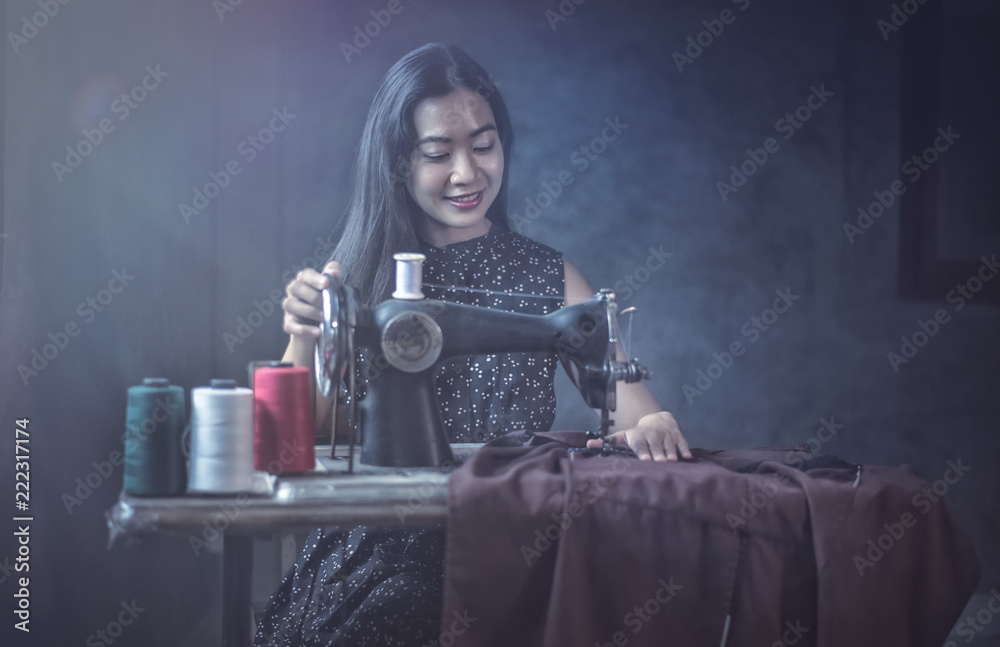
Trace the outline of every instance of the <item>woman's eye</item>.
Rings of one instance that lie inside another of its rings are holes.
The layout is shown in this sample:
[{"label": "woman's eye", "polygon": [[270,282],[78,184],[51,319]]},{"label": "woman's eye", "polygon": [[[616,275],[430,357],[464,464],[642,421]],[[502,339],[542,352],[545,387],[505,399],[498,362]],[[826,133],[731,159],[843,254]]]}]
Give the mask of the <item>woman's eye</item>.
[{"label": "woman's eye", "polygon": [[439,161],[443,160],[447,157],[447,153],[437,154],[429,154],[425,153],[424,158],[429,161]]},{"label": "woman's eye", "polygon": [[488,153],[492,151],[494,147],[494,143],[487,146],[483,146],[474,148],[475,153]]}]

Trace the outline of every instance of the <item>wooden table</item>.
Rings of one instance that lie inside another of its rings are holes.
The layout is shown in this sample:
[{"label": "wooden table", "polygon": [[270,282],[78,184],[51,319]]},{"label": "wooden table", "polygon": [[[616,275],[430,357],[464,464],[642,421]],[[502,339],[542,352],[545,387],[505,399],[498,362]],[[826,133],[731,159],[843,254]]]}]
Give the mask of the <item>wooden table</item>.
[{"label": "wooden table", "polygon": [[[230,495],[209,495],[191,494],[175,497],[139,497],[123,493],[107,514],[111,543],[123,536],[149,534],[187,534],[204,531],[206,520],[223,533],[223,644],[229,647],[248,647],[252,644],[251,587],[253,540],[254,535],[270,535],[284,530],[337,527],[348,528],[360,525],[379,527],[418,527],[446,522],[448,477],[455,466],[439,468],[377,468],[356,463],[354,474],[348,474],[346,448],[337,447],[337,458],[329,458],[331,447],[327,446],[316,446],[317,470],[306,474],[274,476],[256,472],[249,492]],[[478,448],[479,444],[451,445],[458,463]]]}]

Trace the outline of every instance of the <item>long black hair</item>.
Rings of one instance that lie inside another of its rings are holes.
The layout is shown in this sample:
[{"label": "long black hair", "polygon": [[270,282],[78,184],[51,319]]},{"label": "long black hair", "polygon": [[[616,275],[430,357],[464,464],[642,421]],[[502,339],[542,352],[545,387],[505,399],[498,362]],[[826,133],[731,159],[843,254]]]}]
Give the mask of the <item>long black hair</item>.
[{"label": "long black hair", "polygon": [[[471,90],[488,102],[495,118],[498,135],[506,160],[510,160],[513,138],[508,111],[502,98],[485,70],[460,48],[433,42],[423,46],[400,59],[386,74],[375,96],[362,133],[353,179],[353,195],[344,219],[343,232],[330,258],[343,266],[347,283],[356,288],[362,304],[372,307],[390,297],[394,276],[393,253],[420,250],[415,225],[422,212],[406,188],[411,156],[417,137],[413,116],[415,106],[425,99],[443,96],[462,88]],[[509,164],[505,164],[499,193],[486,214],[494,227],[509,229],[507,214],[507,189]]]}]

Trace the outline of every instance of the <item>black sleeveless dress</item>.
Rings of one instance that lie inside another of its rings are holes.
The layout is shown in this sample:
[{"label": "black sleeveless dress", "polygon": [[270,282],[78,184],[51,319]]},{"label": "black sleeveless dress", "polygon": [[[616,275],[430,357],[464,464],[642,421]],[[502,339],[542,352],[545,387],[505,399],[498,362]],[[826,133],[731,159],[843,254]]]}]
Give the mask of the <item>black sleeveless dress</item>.
[{"label": "black sleeveless dress", "polygon": [[[315,530],[309,535],[302,552],[265,608],[254,643],[258,647],[425,645],[439,639],[444,553],[444,526],[417,530],[356,527],[348,531]],[[562,256],[553,249],[494,225],[486,235],[439,249],[423,242],[425,296],[432,298],[522,313],[545,314],[562,307],[564,272]],[[439,402],[451,442],[482,442],[518,430],[547,431],[555,420],[555,355],[547,353],[513,353],[456,359],[443,364],[436,377]]]}]

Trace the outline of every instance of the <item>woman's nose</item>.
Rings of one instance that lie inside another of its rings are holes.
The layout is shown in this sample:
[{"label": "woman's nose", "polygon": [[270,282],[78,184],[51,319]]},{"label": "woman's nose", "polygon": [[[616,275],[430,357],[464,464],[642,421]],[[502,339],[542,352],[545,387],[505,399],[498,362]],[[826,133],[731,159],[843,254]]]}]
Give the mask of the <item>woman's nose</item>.
[{"label": "woman's nose", "polygon": [[474,160],[470,154],[466,153],[455,153],[453,157],[454,162],[450,179],[451,183],[457,185],[467,184],[475,180],[478,168]]}]

